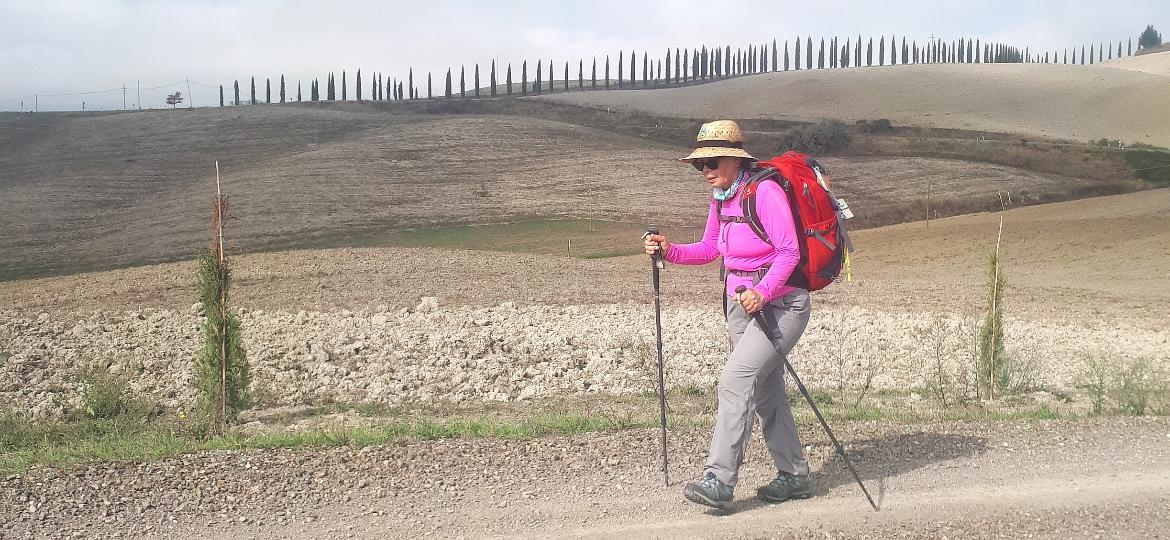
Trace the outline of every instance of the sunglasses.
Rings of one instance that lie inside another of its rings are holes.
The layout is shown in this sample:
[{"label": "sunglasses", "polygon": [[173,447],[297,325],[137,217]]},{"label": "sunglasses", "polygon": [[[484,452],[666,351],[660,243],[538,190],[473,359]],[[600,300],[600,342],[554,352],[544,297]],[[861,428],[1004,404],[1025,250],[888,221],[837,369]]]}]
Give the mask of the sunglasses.
[{"label": "sunglasses", "polygon": [[691,161],[692,166],[698,171],[702,172],[705,168],[713,170],[717,169],[719,165],[719,157],[714,157],[703,160],[696,159]]}]

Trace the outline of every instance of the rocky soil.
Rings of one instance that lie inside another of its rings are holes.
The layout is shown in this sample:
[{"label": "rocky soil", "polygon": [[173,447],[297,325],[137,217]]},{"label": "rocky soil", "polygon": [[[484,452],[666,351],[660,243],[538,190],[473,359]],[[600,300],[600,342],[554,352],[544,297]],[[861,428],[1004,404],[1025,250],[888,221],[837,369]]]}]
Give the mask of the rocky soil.
[{"label": "rocky soil", "polygon": [[[239,310],[254,376],[253,390],[262,406],[350,403],[394,404],[442,401],[516,401],[571,394],[604,393],[623,395],[652,391],[656,364],[653,311],[637,305],[520,306],[507,302],[492,307],[440,306],[436,297],[425,297],[413,308],[328,312]],[[198,304],[183,312],[150,309],[123,313],[93,312],[74,322],[63,322],[45,314],[31,319],[9,313],[0,318],[0,334],[7,335],[9,356],[0,367],[0,401],[40,417],[56,417],[80,403],[83,374],[107,373],[128,381],[134,394],[173,410],[192,404],[191,361],[198,350],[201,324]],[[875,390],[917,391],[936,375],[940,364],[949,377],[974,364],[975,321],[946,315],[885,313],[856,307],[819,309],[791,359],[808,384],[821,389],[858,388],[868,384]],[[1079,383],[1088,355],[1155,359],[1157,368],[1170,355],[1169,332],[1118,326],[1076,327],[1009,319],[1007,340],[1021,376],[1030,378],[1032,385],[1069,392]],[[669,387],[707,389],[715,384],[728,347],[722,318],[710,309],[668,309],[664,314],[664,345]]]},{"label": "rocky soil", "polygon": [[815,424],[801,427],[814,475],[815,497],[772,507],[754,499],[754,488],[768,480],[773,470],[759,440],[753,442],[737,493],[737,511],[728,515],[697,507],[681,498],[681,488],[700,468],[706,444],[706,430],[672,431],[670,485],[664,487],[658,459],[656,429],[522,441],[458,440],[401,443],[376,447],[199,453],[148,463],[95,464],[71,470],[37,470],[0,479],[0,537],[9,538],[408,538],[549,537],[834,537],[970,538],[1019,537],[1157,537],[1165,534],[1165,517],[1170,505],[1170,420],[1112,418],[1078,422],[911,425],[852,423],[837,427],[854,463],[883,510],[873,512]]}]

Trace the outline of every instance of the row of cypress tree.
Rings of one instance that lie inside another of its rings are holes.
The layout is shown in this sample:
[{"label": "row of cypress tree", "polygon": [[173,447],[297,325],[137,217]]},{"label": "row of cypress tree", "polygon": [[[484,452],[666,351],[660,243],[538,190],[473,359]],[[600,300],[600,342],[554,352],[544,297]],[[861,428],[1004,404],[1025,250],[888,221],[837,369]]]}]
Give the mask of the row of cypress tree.
[{"label": "row of cypress tree", "polygon": [[[895,36],[877,38],[865,40],[859,35],[857,39],[821,38],[815,44],[811,36],[783,42],[782,50],[777,40],[732,50],[731,46],[665,50],[664,56],[652,58],[644,51],[640,57],[633,51],[616,55],[616,79],[611,77],[612,57],[605,55],[600,82],[598,78],[598,58],[592,58],[587,78],[583,59],[577,62],[576,89],[625,88],[674,85],[768,72],[808,69],[825,69],[910,64],[971,63],[1044,63],[1087,64],[1133,55],[1133,39],[1123,50],[1123,42],[1094,44],[1076,49],[1037,52],[1000,43],[984,43],[977,39],[961,38],[949,41],[934,39],[922,44],[902,38],[900,44]],[[470,88],[466,66],[459,67],[457,90],[452,69],[447,69],[442,94],[445,98],[489,95],[512,95],[515,90],[511,63],[507,63],[502,89],[497,63],[491,61],[486,90],[481,84],[480,65],[475,63]],[[415,85],[412,67],[404,82],[378,73],[370,78],[369,92],[364,98],[361,70],[357,70],[353,87],[356,101],[420,99],[422,90]],[[541,61],[533,63],[534,73],[530,80],[528,60],[520,63],[519,94],[554,92],[557,86],[554,63]],[[338,100],[336,77],[331,72],[327,75],[324,99],[317,79],[309,82],[309,101]],[[570,90],[570,63],[565,61],[560,86],[565,92]],[[349,100],[346,71],[341,71],[340,100]],[[436,98],[432,75],[429,71],[426,76],[426,99]],[[286,102],[285,78],[280,75],[278,101]],[[265,103],[273,103],[271,79],[265,81]],[[249,103],[258,104],[255,81],[252,77]],[[239,82],[235,80],[233,104],[241,104]],[[297,81],[296,101],[302,101],[301,82]],[[220,106],[225,106],[224,91],[220,85]]]}]

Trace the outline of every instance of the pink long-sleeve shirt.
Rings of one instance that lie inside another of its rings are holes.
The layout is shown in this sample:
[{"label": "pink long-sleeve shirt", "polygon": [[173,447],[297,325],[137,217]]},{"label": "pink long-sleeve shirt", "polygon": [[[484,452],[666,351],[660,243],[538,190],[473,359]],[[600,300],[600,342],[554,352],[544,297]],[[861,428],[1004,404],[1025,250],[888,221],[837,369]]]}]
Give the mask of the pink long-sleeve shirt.
[{"label": "pink long-sleeve shirt", "polygon": [[[703,237],[700,242],[685,244],[673,244],[663,257],[666,261],[677,264],[694,265],[708,264],[721,255],[728,269],[754,271],[770,263],[771,267],[759,284],[753,286],[752,276],[727,275],[726,294],[733,297],[735,288],[740,285],[755,289],[762,294],[766,301],[773,301],[794,289],[785,284],[799,261],[800,256],[796,229],[786,196],[779,184],[772,181],[759,182],[755,196],[757,214],[772,243],[765,242],[754,233],[748,223],[720,222],[717,200],[712,199]],[[741,186],[733,197],[722,204],[722,215],[727,216],[742,216],[741,198],[745,189]]]}]

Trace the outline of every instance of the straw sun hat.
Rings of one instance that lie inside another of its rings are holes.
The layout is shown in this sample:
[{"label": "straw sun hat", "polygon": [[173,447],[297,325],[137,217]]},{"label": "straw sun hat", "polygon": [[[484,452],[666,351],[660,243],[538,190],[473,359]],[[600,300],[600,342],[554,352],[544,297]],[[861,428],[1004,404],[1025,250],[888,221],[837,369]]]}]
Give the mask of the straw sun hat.
[{"label": "straw sun hat", "polygon": [[728,120],[719,120],[703,124],[697,136],[694,150],[679,161],[686,161],[725,156],[752,159],[756,159],[743,149],[743,137],[740,129],[736,122]]}]

